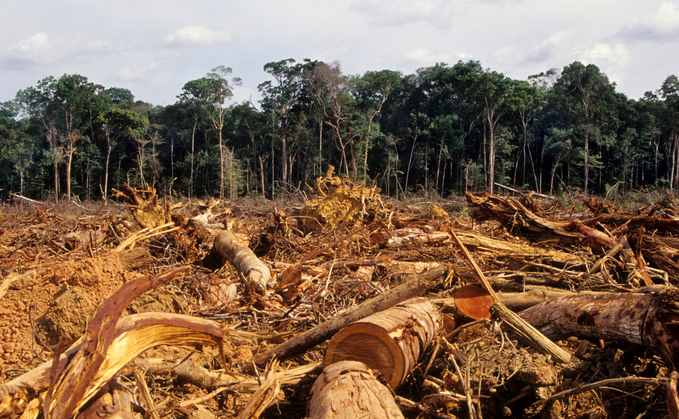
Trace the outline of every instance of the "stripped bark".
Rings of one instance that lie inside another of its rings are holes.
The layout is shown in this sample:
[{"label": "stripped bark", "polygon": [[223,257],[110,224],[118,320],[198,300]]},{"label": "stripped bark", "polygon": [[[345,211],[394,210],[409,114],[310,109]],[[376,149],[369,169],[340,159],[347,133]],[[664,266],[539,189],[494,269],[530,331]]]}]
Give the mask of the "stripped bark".
[{"label": "stripped bark", "polygon": [[44,418],[57,418],[68,417],[88,400],[85,395],[93,379],[105,361],[108,349],[115,337],[115,326],[120,316],[127,306],[134,298],[151,289],[171,281],[178,274],[187,272],[189,268],[180,268],[162,275],[154,276],[146,276],[127,283],[102,304],[90,321],[86,332],[83,338],[83,344],[73,359],[50,387],[47,393],[44,406]]},{"label": "stripped bark", "polygon": [[[77,405],[81,406],[111,379],[123,366],[146,350],[159,345],[195,346],[213,345],[221,348],[223,333],[221,326],[215,322],[183,315],[163,313],[144,313],[125,317],[116,324],[112,341],[105,354],[105,358],[91,380],[80,384],[88,386],[84,392],[85,396]],[[20,412],[30,398],[40,394],[44,394],[50,384],[50,374],[53,368],[53,361],[49,361],[36,368],[0,386],[0,417]],[[54,370],[58,374],[62,374],[67,365],[83,347],[83,343],[77,343],[59,357],[59,362]]]},{"label": "stripped bark", "polygon": [[440,328],[442,323],[441,315],[426,298],[420,297],[408,300],[396,306],[353,323],[344,328],[332,338],[327,347],[324,362],[326,366],[345,360],[362,362],[372,369],[380,372],[386,383],[393,389],[402,384]]},{"label": "stripped bark", "polygon": [[361,362],[351,361],[342,361],[325,367],[324,372],[318,377],[311,390],[311,398],[307,407],[309,419],[352,419],[368,417],[375,419],[398,419],[404,417],[398,407],[390,390],[376,379],[371,369]]},{"label": "stripped bark", "polygon": [[267,289],[276,285],[276,281],[271,275],[269,268],[246,246],[240,245],[234,234],[228,231],[223,231],[215,238],[214,247],[221,257],[228,261],[246,278],[248,286],[257,292],[264,294]]},{"label": "stripped bark", "polygon": [[663,355],[666,361],[675,368],[679,367],[679,309],[677,303],[679,289],[669,288],[665,291],[657,294],[635,293],[608,293],[582,294],[561,298],[535,306],[520,313],[521,318],[529,322],[550,338],[557,339],[574,336],[623,341],[639,344],[652,348]]}]

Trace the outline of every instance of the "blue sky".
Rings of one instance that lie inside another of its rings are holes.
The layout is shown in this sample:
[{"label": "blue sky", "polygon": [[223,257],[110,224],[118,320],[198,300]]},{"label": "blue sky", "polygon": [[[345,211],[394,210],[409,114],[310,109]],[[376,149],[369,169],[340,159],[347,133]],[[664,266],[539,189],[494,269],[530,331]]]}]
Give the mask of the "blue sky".
[{"label": "blue sky", "polygon": [[407,74],[439,62],[478,60],[483,66],[520,80],[551,68],[560,68],[576,60],[597,65],[629,98],[638,99],[648,90],[656,91],[669,74],[679,74],[679,0],[376,0],[279,0],[115,1],[73,0],[30,0],[14,1],[0,0],[0,101],[12,100],[17,90],[32,86],[43,77],[77,73],[107,87],[126,87],[138,98],[156,105],[172,105],[185,82],[201,77],[218,65],[233,67],[233,75],[242,79],[244,84],[235,91],[235,101],[258,99],[257,85],[269,78],[262,68],[267,62],[293,58],[299,61],[305,58],[340,62],[344,74],[360,74],[370,70],[393,69]]}]

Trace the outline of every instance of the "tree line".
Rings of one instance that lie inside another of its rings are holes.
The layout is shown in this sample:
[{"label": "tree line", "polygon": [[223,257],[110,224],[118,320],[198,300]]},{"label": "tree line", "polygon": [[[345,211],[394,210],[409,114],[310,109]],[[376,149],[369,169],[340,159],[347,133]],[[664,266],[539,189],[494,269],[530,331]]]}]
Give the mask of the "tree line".
[{"label": "tree line", "polygon": [[444,196],[483,189],[493,192],[498,183],[554,194],[576,188],[592,195],[650,187],[679,188],[679,78],[671,74],[656,91],[649,91],[639,100],[626,98],[596,65],[577,62],[516,81],[475,61],[432,65],[407,75],[391,70],[369,71],[361,75],[343,75],[340,63],[288,59],[265,64],[264,69],[271,77],[258,86],[262,100],[233,103],[233,88],[241,83],[229,67],[219,66],[200,78],[186,82],[173,105],[155,106],[135,98],[129,89],[97,85],[78,73],[46,78],[18,92],[13,100],[0,104],[0,196],[8,198],[11,192],[42,200],[105,199],[124,182],[133,185],[148,183],[164,194],[191,197],[212,196],[231,199],[244,195],[270,198],[298,190],[334,166],[337,173],[352,179],[371,181],[389,196],[402,197],[415,193]]}]

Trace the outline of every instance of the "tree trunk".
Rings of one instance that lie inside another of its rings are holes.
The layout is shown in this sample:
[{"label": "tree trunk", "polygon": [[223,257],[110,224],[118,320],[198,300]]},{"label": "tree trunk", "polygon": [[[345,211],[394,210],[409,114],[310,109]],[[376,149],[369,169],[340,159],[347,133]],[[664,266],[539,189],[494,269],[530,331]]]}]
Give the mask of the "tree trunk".
[{"label": "tree trunk", "polygon": [[311,397],[307,408],[308,412],[307,417],[311,419],[351,419],[362,418],[385,419],[396,419],[404,417],[398,407],[390,390],[376,379],[371,369],[361,362],[343,361],[325,367],[323,373],[318,377],[311,390]]},{"label": "tree trunk", "polygon": [[547,336],[554,339],[575,336],[625,341],[650,347],[662,354],[674,369],[679,368],[679,312],[676,303],[679,292],[674,288],[657,294],[637,293],[611,293],[583,294],[562,298],[535,306],[520,313],[520,317],[529,322]]},{"label": "tree trunk", "polygon": [[584,190],[585,196],[588,192],[589,170],[589,133],[590,132],[586,131],[584,137]]},{"label": "tree trunk", "polygon": [[419,357],[436,335],[442,323],[440,313],[432,305],[427,298],[420,297],[408,300],[385,311],[376,313],[362,320],[354,322],[337,333],[329,343],[325,354],[324,365],[328,366],[336,362],[348,360],[362,362],[371,368],[379,371],[389,386],[394,389],[404,382],[407,376],[416,365]]}]

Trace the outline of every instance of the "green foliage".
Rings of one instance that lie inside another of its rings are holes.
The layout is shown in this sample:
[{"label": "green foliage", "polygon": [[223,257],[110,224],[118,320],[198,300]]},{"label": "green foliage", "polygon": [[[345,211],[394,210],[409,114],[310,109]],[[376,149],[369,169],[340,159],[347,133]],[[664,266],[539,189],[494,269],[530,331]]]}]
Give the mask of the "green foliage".
[{"label": "green foliage", "polygon": [[12,191],[40,199],[78,195],[82,199],[94,198],[125,182],[153,182],[161,193],[173,192],[179,196],[222,196],[229,199],[242,195],[273,197],[311,183],[333,165],[338,173],[357,180],[374,181],[385,194],[406,198],[409,193],[440,195],[493,188],[495,183],[521,185],[546,193],[564,193],[577,189],[609,196],[622,196],[649,185],[678,188],[679,184],[679,79],[671,74],[658,89],[637,100],[627,99],[597,66],[577,62],[518,81],[483,66],[477,61],[435,64],[406,75],[387,69],[356,75],[344,74],[339,63],[286,59],[263,65],[270,79],[258,84],[262,97],[259,103],[229,103],[240,79],[232,77],[230,67],[218,66],[199,79],[187,81],[173,104],[159,108],[137,99],[127,88],[98,86],[79,74],[46,77],[34,85],[18,91],[14,100],[0,105],[0,188],[6,199]]}]

